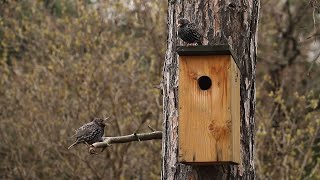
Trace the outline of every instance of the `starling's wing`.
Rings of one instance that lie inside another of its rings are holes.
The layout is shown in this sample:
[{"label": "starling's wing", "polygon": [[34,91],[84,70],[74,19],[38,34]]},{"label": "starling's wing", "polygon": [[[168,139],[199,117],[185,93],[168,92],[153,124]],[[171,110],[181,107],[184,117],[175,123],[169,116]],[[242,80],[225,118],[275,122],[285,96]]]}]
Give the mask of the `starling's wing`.
[{"label": "starling's wing", "polygon": [[189,29],[193,30],[194,31],[198,32],[199,30],[198,26],[194,23],[189,23],[188,25]]},{"label": "starling's wing", "polygon": [[199,29],[194,23],[190,23],[188,24],[189,28],[188,28],[190,32],[190,34],[194,37],[192,38],[196,39],[197,43],[200,43],[201,44],[202,35],[199,33]]},{"label": "starling's wing", "polygon": [[78,129],[76,131],[76,138],[79,138],[84,136],[88,134],[93,131],[94,131],[95,127],[95,126],[94,122],[89,122],[91,123],[88,123],[82,126]]}]

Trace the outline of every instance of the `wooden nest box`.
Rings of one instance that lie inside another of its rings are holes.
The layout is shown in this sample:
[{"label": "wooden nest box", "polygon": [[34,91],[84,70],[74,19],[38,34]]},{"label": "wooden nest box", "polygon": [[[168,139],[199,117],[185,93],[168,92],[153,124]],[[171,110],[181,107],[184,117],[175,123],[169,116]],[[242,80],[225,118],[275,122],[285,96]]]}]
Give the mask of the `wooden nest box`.
[{"label": "wooden nest box", "polygon": [[178,130],[179,134],[179,162],[190,164],[222,164],[226,163],[235,164],[239,164],[240,160],[240,72],[238,67],[232,56],[229,46],[225,45],[218,45],[214,46],[197,46],[189,47],[181,46],[176,48],[179,55],[179,126]]}]

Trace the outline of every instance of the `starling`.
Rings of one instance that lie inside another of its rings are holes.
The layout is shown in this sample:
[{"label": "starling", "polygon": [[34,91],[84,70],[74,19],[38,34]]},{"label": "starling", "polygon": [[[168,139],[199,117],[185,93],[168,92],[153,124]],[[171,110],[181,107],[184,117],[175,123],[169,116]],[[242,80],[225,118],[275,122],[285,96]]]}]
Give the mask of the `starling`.
[{"label": "starling", "polygon": [[197,43],[198,45],[202,45],[201,38],[202,40],[202,36],[198,31],[198,30],[197,26],[193,23],[192,23],[188,20],[183,18],[178,20],[178,35],[181,39],[189,44],[190,43]]},{"label": "starling", "polygon": [[102,139],[104,132],[104,127],[107,125],[103,122],[109,118],[104,119],[98,118],[94,118],[92,121],[82,126],[78,129],[76,131],[76,135],[75,133],[76,139],[76,141],[67,149],[69,149],[74,146],[81,143],[84,143],[88,145],[91,145],[96,142],[100,142],[104,140]]}]

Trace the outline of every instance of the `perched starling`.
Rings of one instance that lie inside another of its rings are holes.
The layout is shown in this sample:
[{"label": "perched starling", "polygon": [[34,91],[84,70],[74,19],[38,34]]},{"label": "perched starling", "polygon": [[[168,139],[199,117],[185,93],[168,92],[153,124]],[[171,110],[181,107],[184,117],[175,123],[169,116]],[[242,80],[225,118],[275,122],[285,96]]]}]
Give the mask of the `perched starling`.
[{"label": "perched starling", "polygon": [[91,145],[96,142],[100,142],[103,141],[102,136],[103,138],[105,123],[103,122],[109,118],[104,119],[98,118],[94,118],[92,121],[82,126],[78,129],[77,128],[75,136],[76,136],[76,141],[67,149],[69,149],[74,146],[81,143],[84,143],[88,145]]},{"label": "perched starling", "polygon": [[202,36],[199,32],[197,26],[193,23],[192,23],[188,20],[183,18],[178,20],[178,35],[181,39],[189,44],[197,43],[198,45],[202,45],[201,38],[202,40]]}]

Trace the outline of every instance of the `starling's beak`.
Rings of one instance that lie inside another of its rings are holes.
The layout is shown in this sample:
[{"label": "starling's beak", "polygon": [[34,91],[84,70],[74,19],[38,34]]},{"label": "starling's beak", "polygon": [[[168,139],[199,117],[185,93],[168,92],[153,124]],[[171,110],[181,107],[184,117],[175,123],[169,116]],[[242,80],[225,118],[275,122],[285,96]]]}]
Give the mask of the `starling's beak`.
[{"label": "starling's beak", "polygon": [[108,126],[109,124],[110,123],[106,122],[110,117],[108,117],[104,119],[103,122],[104,124]]}]

